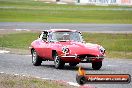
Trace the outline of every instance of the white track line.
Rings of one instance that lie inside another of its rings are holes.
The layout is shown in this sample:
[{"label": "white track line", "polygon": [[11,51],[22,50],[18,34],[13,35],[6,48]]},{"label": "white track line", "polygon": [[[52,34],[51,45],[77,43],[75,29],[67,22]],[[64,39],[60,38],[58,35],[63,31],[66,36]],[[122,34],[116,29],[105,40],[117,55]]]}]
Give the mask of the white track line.
[{"label": "white track line", "polygon": [[57,2],[57,4],[66,4],[68,3],[61,2]]},{"label": "white track line", "polygon": [[108,65],[106,66],[113,67],[117,67],[117,65]]},{"label": "white track line", "polygon": [[0,72],[2,74],[5,72]]},{"label": "white track line", "polygon": [[78,83],[70,82],[66,82],[70,85],[79,87],[80,85]]},{"label": "white track line", "polygon": [[15,74],[13,75],[18,76],[20,74]]},{"label": "white track line", "polygon": [[50,2],[43,2],[46,3],[52,3]]},{"label": "white track line", "polygon": [[31,31],[28,29],[13,29],[16,31]]},{"label": "white track line", "polygon": [[0,54],[9,53],[11,51],[1,50],[0,49]]}]

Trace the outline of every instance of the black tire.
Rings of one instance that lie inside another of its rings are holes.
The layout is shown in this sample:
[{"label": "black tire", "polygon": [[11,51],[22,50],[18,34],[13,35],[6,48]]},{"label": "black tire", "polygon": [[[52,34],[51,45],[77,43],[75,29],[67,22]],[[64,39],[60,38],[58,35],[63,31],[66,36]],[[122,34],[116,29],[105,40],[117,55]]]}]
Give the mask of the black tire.
[{"label": "black tire", "polygon": [[42,62],[42,60],[37,54],[35,50],[32,50],[32,62],[34,66],[40,66]]},{"label": "black tire", "polygon": [[56,52],[54,55],[54,60],[55,68],[58,69],[62,69],[63,68],[65,64],[58,55]]},{"label": "black tire", "polygon": [[98,62],[92,62],[92,68],[95,70],[99,70],[102,66],[102,61]]},{"label": "black tire", "polygon": [[74,67],[79,63],[69,63],[70,66]]}]

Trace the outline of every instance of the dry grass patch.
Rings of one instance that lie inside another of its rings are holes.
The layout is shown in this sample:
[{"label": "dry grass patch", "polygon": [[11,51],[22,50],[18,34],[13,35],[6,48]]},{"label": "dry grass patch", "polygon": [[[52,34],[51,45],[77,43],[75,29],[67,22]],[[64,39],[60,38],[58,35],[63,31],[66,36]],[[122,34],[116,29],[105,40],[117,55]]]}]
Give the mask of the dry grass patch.
[{"label": "dry grass patch", "polygon": [[59,83],[55,81],[45,80],[39,79],[32,77],[28,77],[30,76],[26,77],[26,76],[14,75],[8,74],[0,73],[0,88],[76,88],[76,87],[64,84],[65,83]]}]

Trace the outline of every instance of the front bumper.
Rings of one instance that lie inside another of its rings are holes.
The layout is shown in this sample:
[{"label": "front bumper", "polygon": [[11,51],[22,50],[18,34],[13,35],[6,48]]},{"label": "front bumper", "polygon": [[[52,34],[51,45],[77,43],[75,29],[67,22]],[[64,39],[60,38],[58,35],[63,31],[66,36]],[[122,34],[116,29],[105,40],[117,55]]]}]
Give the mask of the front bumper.
[{"label": "front bumper", "polygon": [[65,55],[60,57],[65,58],[72,58],[77,59],[77,55],[69,55],[67,56]]},{"label": "front bumper", "polygon": [[85,58],[80,57],[83,55],[78,55],[74,54],[76,55],[63,55],[59,57],[65,62],[83,62],[84,63],[96,61],[102,61],[104,58],[104,56],[89,56],[85,55],[84,54]]}]

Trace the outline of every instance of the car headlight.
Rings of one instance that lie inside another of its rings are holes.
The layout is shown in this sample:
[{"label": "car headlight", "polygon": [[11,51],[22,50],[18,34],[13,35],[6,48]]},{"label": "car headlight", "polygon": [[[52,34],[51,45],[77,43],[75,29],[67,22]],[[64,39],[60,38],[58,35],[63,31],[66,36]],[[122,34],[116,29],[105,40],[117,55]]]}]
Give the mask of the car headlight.
[{"label": "car headlight", "polygon": [[105,49],[101,46],[100,45],[99,49],[102,54],[105,54]]},{"label": "car headlight", "polygon": [[62,51],[64,54],[69,53],[69,48],[65,46],[62,48]]}]

